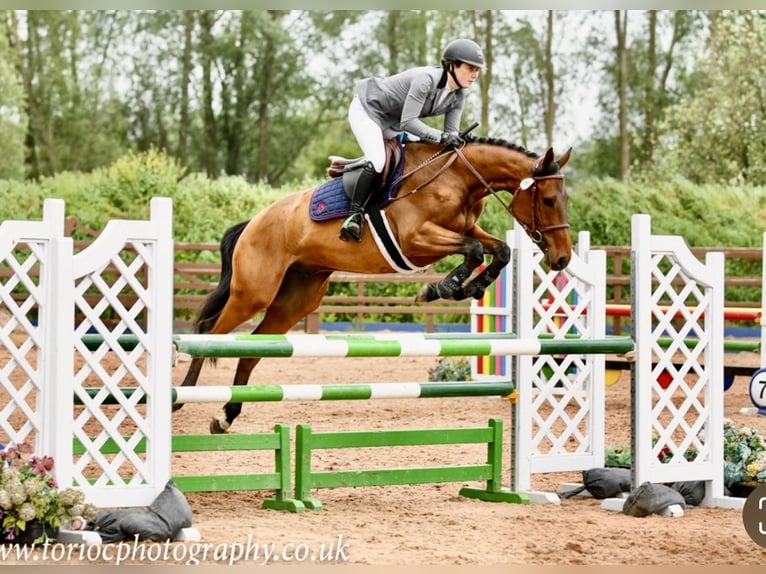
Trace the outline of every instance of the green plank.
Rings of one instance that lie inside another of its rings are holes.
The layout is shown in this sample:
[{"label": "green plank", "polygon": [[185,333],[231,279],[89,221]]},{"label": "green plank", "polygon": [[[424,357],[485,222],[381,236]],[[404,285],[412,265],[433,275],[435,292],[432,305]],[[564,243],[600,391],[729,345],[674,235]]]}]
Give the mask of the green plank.
[{"label": "green plank", "polygon": [[371,469],[344,471],[311,471],[311,488],[326,488],[395,485],[453,482],[486,480],[492,477],[492,467],[486,463],[481,465],[450,466],[409,468]]},{"label": "green plank", "polygon": [[[279,433],[271,433],[250,434],[192,435],[175,435],[171,437],[171,451],[176,452],[195,452],[247,450],[275,450],[280,448]],[[99,451],[103,454],[118,454],[121,450],[114,439],[108,438]],[[85,454],[85,447],[79,439],[75,438],[73,442],[73,454],[80,455]],[[142,453],[146,452],[146,439],[142,437],[135,447],[133,452]],[[124,437],[126,441],[130,438]]]},{"label": "green plank", "polygon": [[491,491],[482,489],[472,488],[465,487],[459,491],[460,496],[473,499],[477,499],[490,502],[505,502],[521,504],[530,504],[530,499],[527,494],[519,493],[514,491],[506,490]]},{"label": "green plank", "polygon": [[280,448],[280,438],[278,433],[262,433],[256,434],[184,435],[173,435],[171,442],[171,451],[176,452],[217,451],[248,450],[275,450]]},{"label": "green plank", "polygon": [[272,489],[277,490],[281,487],[280,475],[276,473],[266,473],[262,474],[246,474],[214,475],[174,476],[173,480],[182,492],[212,492]]},{"label": "green plank", "polygon": [[447,428],[403,430],[349,431],[311,433],[309,447],[312,450],[336,448],[347,448],[432,445],[455,444],[468,444],[487,443],[493,440],[493,433],[491,428],[485,427],[477,428]]},{"label": "green plank", "polygon": [[437,398],[450,397],[507,395],[511,393],[515,390],[514,384],[510,381],[498,381],[494,382],[476,381],[470,381],[468,382],[446,382],[426,383],[421,386],[420,398]]}]

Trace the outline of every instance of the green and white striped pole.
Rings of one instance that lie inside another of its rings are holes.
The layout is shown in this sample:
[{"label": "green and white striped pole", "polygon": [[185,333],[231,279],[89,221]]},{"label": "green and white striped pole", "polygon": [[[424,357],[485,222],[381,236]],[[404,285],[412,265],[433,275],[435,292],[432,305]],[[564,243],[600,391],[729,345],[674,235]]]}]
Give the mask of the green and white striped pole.
[{"label": "green and white striped pole", "polygon": [[[240,402],[317,401],[393,399],[410,398],[433,398],[487,396],[504,396],[512,393],[516,387],[509,381],[470,381],[472,382],[390,383],[345,384],[304,384],[282,385],[172,387],[172,403]],[[125,400],[129,400],[135,392],[142,392],[133,387],[119,389]],[[118,404],[117,397],[108,394],[100,404]],[[96,388],[82,389],[92,399],[101,390]],[[82,404],[83,400],[75,395],[75,404]],[[134,402],[145,403],[144,396]]]},{"label": "green and white striped pole", "polygon": [[428,334],[325,335],[302,334],[272,335],[252,335],[244,334],[206,335],[174,335],[175,350],[197,357],[223,358],[286,357],[388,357],[411,356],[490,356],[513,355],[580,354],[625,353],[634,349],[634,341],[629,337],[609,337],[602,339],[522,339],[507,337],[475,337],[467,334],[460,337],[445,337]]}]

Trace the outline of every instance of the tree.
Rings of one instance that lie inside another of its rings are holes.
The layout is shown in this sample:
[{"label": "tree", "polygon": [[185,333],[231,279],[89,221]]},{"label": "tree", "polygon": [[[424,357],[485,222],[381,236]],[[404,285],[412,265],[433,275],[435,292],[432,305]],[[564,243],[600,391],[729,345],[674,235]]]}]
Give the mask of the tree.
[{"label": "tree", "polygon": [[692,38],[692,32],[705,27],[700,25],[700,13],[693,11],[657,11],[649,10],[647,14],[646,40],[642,35],[635,39],[631,51],[630,87],[631,91],[631,100],[629,104],[635,115],[635,124],[631,129],[631,153],[633,168],[643,171],[651,166],[657,141],[657,124],[663,121],[666,111],[678,98],[678,80],[685,72],[683,59],[677,56],[679,51],[684,49]]},{"label": "tree", "polygon": [[680,175],[696,182],[742,182],[752,185],[766,185],[766,143],[763,136],[766,131],[766,83],[762,71],[766,65],[766,22],[761,14],[750,12],[728,12],[710,14],[710,34],[705,51],[700,51],[696,66],[700,73],[693,74],[687,81],[692,91],[673,106],[659,130],[660,136],[654,159],[659,175]]},{"label": "tree", "polygon": [[[495,50],[497,57],[504,56],[511,64],[505,66],[504,82],[498,75],[497,89],[491,98],[495,119],[492,125],[498,125],[514,137],[518,137],[523,146],[548,146],[552,144],[556,113],[556,99],[559,94],[558,79],[554,66],[555,20],[552,12],[540,12],[533,15],[522,17],[515,21],[506,20],[499,25],[495,36],[498,40]],[[503,98],[497,98],[497,92],[507,92]]]},{"label": "tree", "polygon": [[628,132],[628,74],[629,52],[627,40],[628,11],[614,11],[616,36],[615,57],[617,64],[617,90],[619,105],[618,122],[619,140],[619,169],[618,173],[619,179],[623,180],[627,179],[630,157],[629,139]]},{"label": "tree", "polygon": [[482,41],[486,64],[484,69],[481,73],[479,80],[481,113],[480,111],[480,133],[486,135],[490,134],[490,94],[493,77],[494,55],[494,16],[493,11],[487,10],[480,13],[474,13],[474,37]]},{"label": "tree", "polygon": [[3,160],[0,164],[0,179],[22,179],[25,173],[24,158],[24,143],[28,125],[28,118],[24,101],[24,91],[13,65],[15,56],[8,41],[9,34],[10,14],[4,13],[0,23],[0,156]]},{"label": "tree", "polygon": [[113,12],[28,11],[19,13],[11,12],[8,33],[15,55],[14,59],[18,75],[25,92],[26,110],[29,120],[26,140],[28,171],[31,177],[53,174],[62,169],[87,171],[113,160],[125,151],[126,124],[121,104],[108,81],[105,70],[113,64],[108,58],[113,35],[103,33],[117,13]]}]

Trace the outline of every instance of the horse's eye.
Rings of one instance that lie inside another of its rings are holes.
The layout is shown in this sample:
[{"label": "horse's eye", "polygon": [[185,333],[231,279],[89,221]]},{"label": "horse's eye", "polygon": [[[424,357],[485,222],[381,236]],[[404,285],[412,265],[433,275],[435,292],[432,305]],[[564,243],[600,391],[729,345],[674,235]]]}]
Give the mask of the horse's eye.
[{"label": "horse's eye", "polygon": [[543,204],[548,207],[553,207],[554,205],[554,200],[551,198],[544,198],[543,200]]}]

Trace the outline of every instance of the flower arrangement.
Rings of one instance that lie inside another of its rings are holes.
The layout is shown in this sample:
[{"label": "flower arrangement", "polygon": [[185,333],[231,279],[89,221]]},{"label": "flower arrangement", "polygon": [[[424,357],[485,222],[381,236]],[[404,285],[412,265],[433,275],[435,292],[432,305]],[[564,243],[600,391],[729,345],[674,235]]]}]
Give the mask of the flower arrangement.
[{"label": "flower arrangement", "polygon": [[766,483],[766,439],[757,429],[748,427],[735,428],[730,420],[726,419],[724,423],[724,482],[728,488],[737,483]]},{"label": "flower arrangement", "polygon": [[[53,474],[54,462],[53,457],[30,455],[33,451],[32,446],[27,442],[0,450],[0,460],[2,464],[0,471],[0,535],[7,541],[12,542],[18,539],[34,520],[55,531],[63,524],[76,518],[90,520],[96,516],[97,510],[93,505],[85,503],[83,492],[73,488],[59,489]],[[31,542],[41,542],[47,535],[43,528],[43,535]]]},{"label": "flower arrangement", "polygon": [[[724,419],[724,483],[728,489],[737,484],[754,485],[766,482],[766,438],[757,429],[744,426],[737,429],[730,419]],[[605,466],[630,466],[631,462],[630,446],[625,444],[607,447]],[[661,450],[658,456],[661,462],[668,462],[672,457],[671,451],[666,447]],[[696,458],[697,452],[690,448],[684,455],[687,460],[692,461]]]}]

